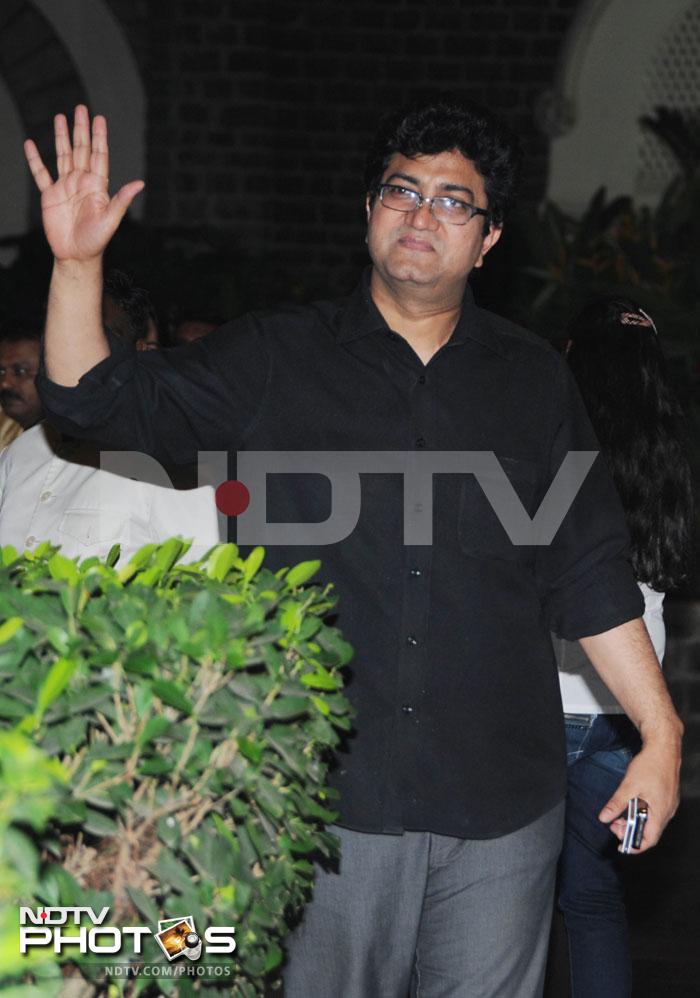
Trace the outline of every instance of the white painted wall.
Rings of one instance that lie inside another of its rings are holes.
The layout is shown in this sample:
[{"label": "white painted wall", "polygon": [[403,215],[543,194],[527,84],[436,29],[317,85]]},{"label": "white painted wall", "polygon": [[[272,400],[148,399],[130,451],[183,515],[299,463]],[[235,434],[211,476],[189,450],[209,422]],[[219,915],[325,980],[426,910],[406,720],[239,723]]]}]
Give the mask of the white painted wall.
[{"label": "white painted wall", "polygon": [[632,194],[637,202],[653,203],[661,192],[638,187],[639,149],[642,132],[638,122],[640,115],[652,111],[645,99],[645,73],[664,33],[696,0],[588,0],[582,6],[572,26],[564,52],[557,91],[570,110],[574,125],[562,135],[552,138],[548,196],[568,211],[578,214],[598,187],[606,185],[609,195]]},{"label": "white painted wall", "polygon": [[[145,177],[146,155],[146,97],[138,68],[121,26],[104,0],[31,0],[51,25],[72,59],[83,82],[92,112],[106,114],[110,132],[111,168],[110,190],[114,191],[128,180]],[[3,206],[0,215],[0,236],[21,233],[28,227],[30,198],[37,196],[32,184],[28,183],[22,148],[25,131],[14,100],[0,76],[0,131],[4,152],[0,160],[0,185]],[[143,215],[145,195],[141,193],[130,210],[137,219]],[[72,113],[72,109],[56,107],[56,112]],[[55,165],[49,161],[48,166],[53,171]]]}]

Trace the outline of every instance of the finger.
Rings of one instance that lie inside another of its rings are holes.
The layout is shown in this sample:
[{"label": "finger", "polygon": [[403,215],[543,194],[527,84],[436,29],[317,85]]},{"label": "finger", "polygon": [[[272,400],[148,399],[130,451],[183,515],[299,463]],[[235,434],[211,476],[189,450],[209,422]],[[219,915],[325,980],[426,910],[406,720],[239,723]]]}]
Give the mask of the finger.
[{"label": "finger", "polygon": [[145,185],[142,180],[135,180],[124,185],[114,196],[111,200],[108,211],[111,216],[115,229],[121,220],[132,202],[137,195],[143,189]]},{"label": "finger", "polygon": [[54,128],[57,170],[59,178],[64,176],[71,172],[73,168],[73,158],[66,117],[62,114],[57,114],[54,119]]},{"label": "finger", "polygon": [[622,813],[626,811],[630,798],[634,794],[627,795],[626,781],[622,782],[614,794],[605,805],[598,815],[599,820],[607,824],[618,818]]},{"label": "finger", "polygon": [[29,139],[24,142],[24,150],[26,159],[30,170],[40,192],[42,192],[52,185],[53,180],[49,172],[45,166],[38,151],[37,147],[33,140]]},{"label": "finger", "polygon": [[85,171],[89,170],[91,149],[89,114],[86,105],[81,104],[75,107],[74,117],[73,140],[73,163],[75,168]]},{"label": "finger", "polygon": [[621,841],[624,837],[626,826],[626,819],[617,819],[609,825],[610,831]]},{"label": "finger", "polygon": [[104,116],[98,115],[93,119],[92,126],[92,151],[90,159],[90,170],[107,180],[109,175],[109,159],[107,125],[106,120]]}]

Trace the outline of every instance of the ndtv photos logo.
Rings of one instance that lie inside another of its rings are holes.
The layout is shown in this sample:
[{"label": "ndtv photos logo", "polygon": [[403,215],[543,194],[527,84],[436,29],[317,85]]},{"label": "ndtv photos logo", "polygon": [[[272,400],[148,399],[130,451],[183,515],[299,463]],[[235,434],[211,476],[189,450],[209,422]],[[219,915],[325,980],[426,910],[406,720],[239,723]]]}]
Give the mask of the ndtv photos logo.
[{"label": "ndtv photos logo", "polygon": [[235,926],[208,926],[202,939],[197,932],[193,918],[189,915],[160,920],[156,931],[144,926],[125,926],[118,928],[104,924],[110,909],[105,907],[96,911],[90,907],[47,907],[39,909],[19,906],[19,937],[20,953],[25,954],[36,948],[51,947],[56,954],[60,954],[64,947],[78,946],[80,953],[110,956],[124,952],[125,947],[132,955],[141,956],[144,937],[153,936],[169,963],[184,956],[194,962],[203,954],[230,955],[236,951]]}]

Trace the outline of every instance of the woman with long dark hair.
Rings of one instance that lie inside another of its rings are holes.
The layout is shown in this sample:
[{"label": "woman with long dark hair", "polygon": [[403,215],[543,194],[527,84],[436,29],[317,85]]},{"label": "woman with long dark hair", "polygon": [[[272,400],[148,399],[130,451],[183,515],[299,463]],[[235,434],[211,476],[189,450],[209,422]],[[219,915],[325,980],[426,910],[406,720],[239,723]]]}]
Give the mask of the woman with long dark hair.
[{"label": "woman with long dark hair", "polygon": [[[664,652],[663,600],[665,592],[678,586],[686,576],[692,516],[691,474],[681,441],[682,411],[671,389],[655,323],[634,301],[610,297],[590,304],[570,323],[568,359],[623,504],[631,537],[631,562],[645,600],[644,619],[660,662]],[[631,963],[617,840],[597,816],[621,780],[640,743],[636,730],[588,661],[578,643],[555,639],[567,733],[568,784],[566,830],[559,872],[559,907],[563,913],[568,937],[573,998],[627,998],[631,993]]]}]

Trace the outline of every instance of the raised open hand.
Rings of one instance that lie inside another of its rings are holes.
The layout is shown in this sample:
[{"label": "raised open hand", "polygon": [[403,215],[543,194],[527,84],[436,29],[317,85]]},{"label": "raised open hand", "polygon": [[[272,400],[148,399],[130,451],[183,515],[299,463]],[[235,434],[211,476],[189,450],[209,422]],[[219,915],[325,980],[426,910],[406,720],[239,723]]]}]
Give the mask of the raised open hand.
[{"label": "raised open hand", "polygon": [[47,239],[56,259],[84,261],[97,257],[103,253],[133,199],[144,187],[143,181],[137,180],[126,184],[110,199],[108,191],[109,158],[106,119],[98,115],[93,119],[91,132],[88,110],[84,105],[77,105],[74,115],[73,144],[71,144],[66,116],[59,114],[54,119],[58,179],[54,181],[43,162],[35,144],[31,139],[25,142],[24,149],[28,164],[41,195],[43,225]]}]

